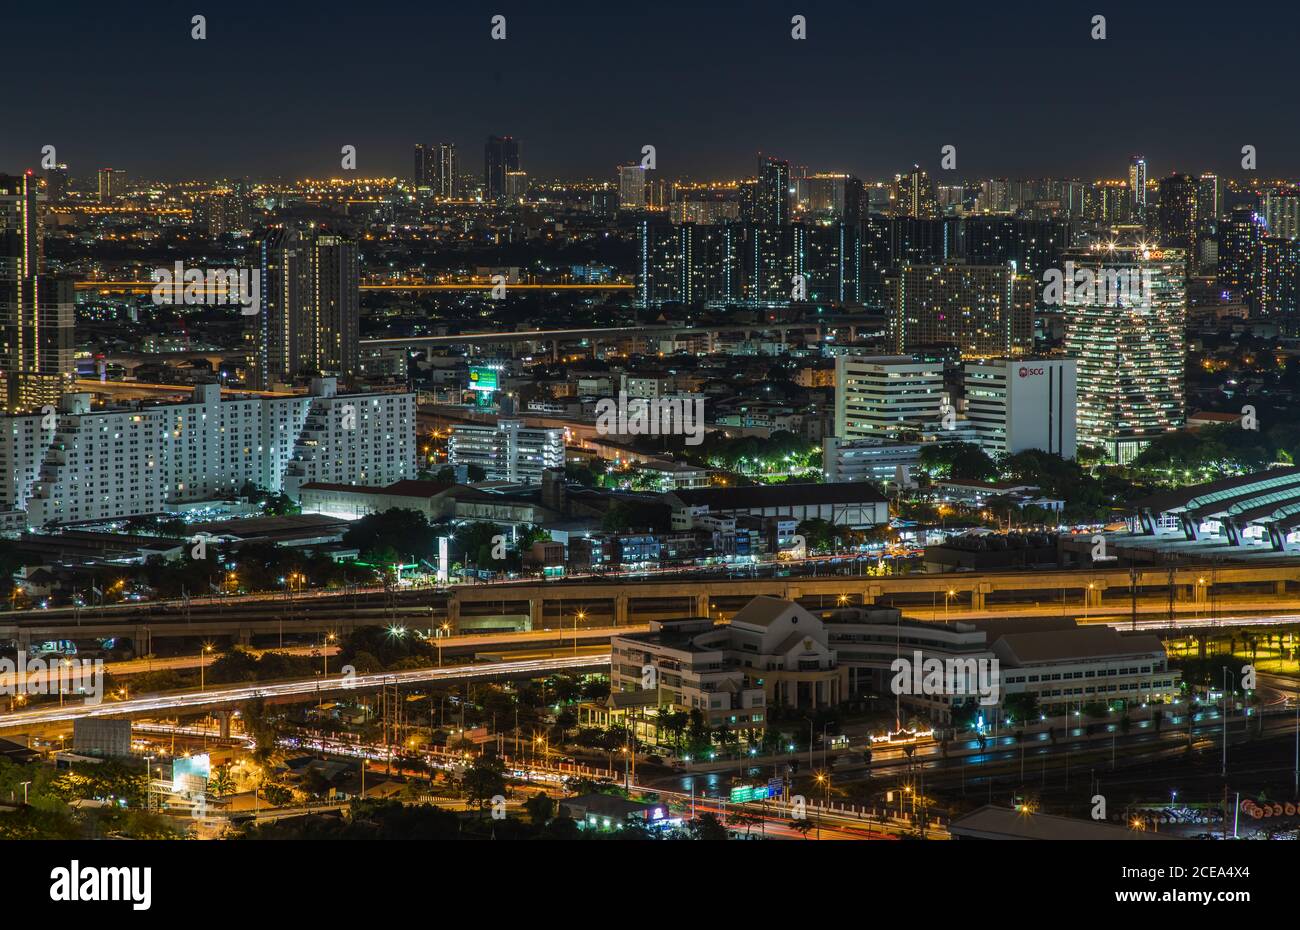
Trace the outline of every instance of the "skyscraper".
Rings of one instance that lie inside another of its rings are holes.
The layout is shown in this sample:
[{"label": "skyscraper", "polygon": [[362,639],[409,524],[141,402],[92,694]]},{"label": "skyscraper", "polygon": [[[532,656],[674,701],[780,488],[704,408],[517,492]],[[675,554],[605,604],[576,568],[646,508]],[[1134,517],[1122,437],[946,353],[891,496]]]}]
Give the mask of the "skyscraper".
[{"label": "skyscraper", "polygon": [[618,166],[619,196],[619,207],[623,210],[640,210],[645,209],[647,202],[647,192],[646,188],[647,170],[638,163]]},{"label": "skyscraper", "polygon": [[484,179],[484,198],[491,202],[501,201],[507,196],[507,173],[520,170],[519,143],[511,137],[489,136],[485,148]]},{"label": "skyscraper", "polygon": [[48,169],[46,173],[46,192],[47,202],[51,204],[59,204],[64,200],[69,184],[69,174],[67,165],[61,164]]},{"label": "skyscraper", "polygon": [[1264,234],[1264,219],[1251,207],[1239,207],[1218,223],[1218,242],[1216,286],[1229,298],[1254,306],[1258,295],[1257,269],[1259,243]]},{"label": "skyscraper", "polygon": [[266,389],[277,383],[290,384],[306,375],[337,376],[349,381],[355,377],[359,355],[359,286],[357,246],[349,240],[317,230],[276,229],[261,243],[261,311],[250,319],[247,381],[253,388]]},{"label": "skyscraper", "polygon": [[429,154],[433,164],[429,165],[428,180],[435,197],[446,199],[454,199],[457,195],[456,173],[457,169],[456,151],[454,143],[439,143]]},{"label": "skyscraper", "polygon": [[756,199],[755,220],[760,224],[774,226],[784,225],[790,222],[791,193],[790,188],[790,162],[768,156],[760,161]]},{"label": "skyscraper", "polygon": [[[1133,246],[1067,252],[1065,258],[1074,263],[1076,283],[1067,283],[1064,294],[1065,346],[1067,354],[1078,360],[1078,443],[1100,448],[1108,459],[1124,464],[1132,460],[1152,439],[1185,425],[1184,379],[1186,306],[1185,289],[1186,254],[1180,250],[1151,250]],[[1091,287],[1077,283],[1081,274],[1091,283]]]},{"label": "skyscraper", "polygon": [[428,153],[424,144],[418,143],[414,145],[414,160],[412,180],[413,184],[417,189],[428,186]]},{"label": "skyscraper", "polygon": [[1293,188],[1272,188],[1265,192],[1262,204],[1262,211],[1269,236],[1287,239],[1294,239],[1300,236],[1300,190]]},{"label": "skyscraper", "polygon": [[126,174],[122,169],[102,168],[98,172],[98,198],[101,203],[112,203],[125,193]]},{"label": "skyscraper", "polygon": [[1139,224],[1145,224],[1147,213],[1146,185],[1147,181],[1147,163],[1143,155],[1133,155],[1130,160],[1129,173],[1130,213],[1133,221]]},{"label": "skyscraper", "polygon": [[939,215],[937,200],[933,184],[927,173],[915,165],[910,172],[896,176],[892,212],[894,216],[918,218],[933,218]]},{"label": "skyscraper", "polygon": [[0,341],[0,361],[3,365],[6,409],[11,412],[33,411],[47,404],[56,405],[70,384],[73,365],[74,288],[71,279],[43,273],[42,233],[38,200],[38,181],[30,170],[21,176],[0,176]]},{"label": "skyscraper", "polygon": [[1160,244],[1166,248],[1193,249],[1197,238],[1198,224],[1197,212],[1198,198],[1198,182],[1190,175],[1174,174],[1159,181],[1159,218],[1158,231]]}]

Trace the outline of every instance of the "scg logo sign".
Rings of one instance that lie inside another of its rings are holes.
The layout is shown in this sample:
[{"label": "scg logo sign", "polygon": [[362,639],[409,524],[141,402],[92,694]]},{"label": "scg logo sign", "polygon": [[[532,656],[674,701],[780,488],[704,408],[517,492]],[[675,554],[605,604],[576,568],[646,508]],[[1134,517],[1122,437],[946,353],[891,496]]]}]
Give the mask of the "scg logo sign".
[{"label": "scg logo sign", "polygon": [[1045,373],[1045,368],[1029,368],[1023,366],[1019,368],[1019,377],[1022,378],[1033,376],[1039,376]]}]

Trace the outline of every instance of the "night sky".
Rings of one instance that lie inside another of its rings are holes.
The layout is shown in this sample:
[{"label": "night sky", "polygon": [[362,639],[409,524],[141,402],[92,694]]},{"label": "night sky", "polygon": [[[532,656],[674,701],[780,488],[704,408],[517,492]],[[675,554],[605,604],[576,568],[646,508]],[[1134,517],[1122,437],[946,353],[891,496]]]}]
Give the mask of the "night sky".
[{"label": "night sky", "polygon": [[[17,0],[3,11],[5,78],[0,104],[0,173],[38,166],[40,146],[51,143],[78,179],[103,166],[123,167],[132,177],[338,176],[341,145],[357,145],[359,175],[410,175],[413,142],[454,141],[465,169],[481,174],[483,140],[492,132],[520,139],[522,167],[534,178],[611,177],[615,164],[639,159],[642,144],[655,143],[663,174],[703,178],[752,173],[758,151],[769,152],[816,170],[848,170],[867,178],[884,177],[917,162],[937,175],[940,146],[957,145],[959,177],[1122,176],[1130,153],[1146,154],[1152,178],[1175,170],[1240,175],[1240,146],[1256,145],[1261,176],[1300,175],[1300,120],[1296,119],[1294,66],[1300,22],[1298,5],[1078,2],[997,3],[657,2],[329,2],[45,3]],[[507,15],[508,40],[489,40],[489,18]],[[790,40],[790,17],[807,16],[808,40]],[[189,38],[194,13],[207,15],[207,41]],[[1092,41],[1090,19],[1106,14],[1108,39]]]}]

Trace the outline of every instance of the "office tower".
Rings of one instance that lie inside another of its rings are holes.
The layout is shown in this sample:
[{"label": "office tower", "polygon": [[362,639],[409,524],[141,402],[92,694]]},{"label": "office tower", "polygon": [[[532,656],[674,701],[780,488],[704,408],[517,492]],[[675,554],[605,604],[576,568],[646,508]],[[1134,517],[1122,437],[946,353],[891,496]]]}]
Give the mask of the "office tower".
[{"label": "office tower", "polygon": [[623,210],[644,210],[647,204],[647,169],[638,164],[622,165],[618,167],[619,199],[619,207]]},{"label": "office tower", "polygon": [[67,165],[60,164],[46,171],[46,199],[49,204],[58,204],[64,202],[69,185],[70,179]]},{"label": "office tower", "polygon": [[835,436],[843,440],[874,438],[894,438],[919,424],[931,423],[940,418],[945,397],[942,362],[919,361],[911,356],[885,356],[841,355],[836,358]]},{"label": "office tower", "polygon": [[1006,217],[975,216],[964,218],[956,227],[956,243],[948,252],[972,265],[1003,265],[1014,262],[1019,272],[1038,278],[1046,268],[1059,267],[1061,253],[1071,245],[1071,227],[1069,223],[1045,220],[1025,220]]},{"label": "office tower", "polygon": [[1265,192],[1260,210],[1264,218],[1268,236],[1287,239],[1294,239],[1300,236],[1300,191],[1295,188],[1274,188]]},{"label": "office tower", "polygon": [[918,218],[931,218],[939,215],[934,186],[927,173],[915,165],[910,172],[896,176],[892,212],[894,216]]},{"label": "office tower", "polygon": [[261,310],[250,318],[247,383],[263,390],[275,384],[291,384],[307,375],[333,375],[349,381],[355,377],[359,355],[359,282],[356,244],[348,240],[318,230],[276,229],[260,244]]},{"label": "office tower", "polygon": [[417,143],[414,147],[414,160],[412,180],[414,186],[417,190],[429,186],[429,153],[424,144]]},{"label": "office tower", "polygon": [[74,393],[63,396],[55,430],[41,429],[41,414],[0,417],[0,459],[12,464],[11,482],[4,486],[2,505],[10,509],[26,509],[30,527],[162,513],[178,504],[233,497],[246,482],[298,499],[304,483],[385,484],[416,476],[415,395],[410,393],[338,394],[334,378],[313,379],[308,394],[263,397],[223,394],[217,384],[197,385],[190,400],[174,403],[137,402],[91,409],[89,393]]},{"label": "office tower", "polygon": [[526,197],[529,187],[529,181],[528,174],[523,171],[508,171],[505,177],[505,202],[513,204],[522,202]]},{"label": "office tower", "polygon": [[56,404],[69,385],[73,369],[73,329],[75,317],[75,294],[71,279],[43,273],[43,244],[37,178],[29,171],[19,176],[0,176],[0,341],[0,360],[3,364],[6,410],[13,412],[36,410],[47,404]]},{"label": "office tower", "polygon": [[458,195],[456,150],[454,143],[439,143],[430,153],[431,164],[427,163],[427,177],[434,196],[443,199],[453,199]]},{"label": "office tower", "polygon": [[1127,464],[1154,438],[1184,425],[1184,334],[1186,318],[1185,253],[1180,250],[1149,251],[1136,246],[1098,248],[1066,253],[1066,261],[1074,263],[1075,284],[1067,280],[1064,294],[1065,346],[1067,354],[1078,361],[1078,443],[1101,449],[1109,460]]},{"label": "office tower", "polygon": [[1147,164],[1145,158],[1140,155],[1133,155],[1130,161],[1129,172],[1130,214],[1132,220],[1140,225],[1145,224],[1147,213]]},{"label": "office tower", "polygon": [[519,143],[511,137],[490,136],[485,147],[484,180],[484,199],[490,202],[496,202],[506,198],[506,176],[508,172],[520,171]]},{"label": "office tower", "polygon": [[1277,323],[1285,335],[1293,336],[1300,332],[1300,239],[1267,237],[1261,239],[1258,244],[1257,297],[1258,315],[1264,319]]},{"label": "office tower", "polygon": [[1158,239],[1163,247],[1190,250],[1195,247],[1198,227],[1197,211],[1198,185],[1196,179],[1188,175],[1175,174],[1160,180],[1158,190]]},{"label": "office tower", "polygon": [[778,226],[790,223],[791,196],[790,163],[774,157],[767,157],[760,160],[756,198],[755,221],[761,224],[772,226]]},{"label": "office tower", "polygon": [[982,266],[955,264],[906,264],[886,278],[891,332],[898,353],[913,352],[923,347],[954,346],[966,357],[1022,355],[1032,350],[1035,283],[1031,276],[1018,274],[1013,264]]},{"label": "office tower", "polygon": [[101,203],[112,203],[125,194],[126,186],[126,175],[122,169],[106,168],[100,168],[98,174],[98,198]]},{"label": "office tower", "polygon": [[1259,243],[1264,234],[1264,220],[1253,208],[1241,207],[1234,210],[1218,223],[1218,244],[1216,282],[1218,289],[1232,299],[1255,306],[1258,294],[1257,272]]},{"label": "office tower", "polygon": [[449,461],[453,465],[475,464],[483,468],[488,479],[527,483],[541,483],[543,472],[548,469],[565,467],[564,429],[525,428],[523,421],[502,419],[495,426],[473,425],[453,427],[448,444]]},{"label": "office tower", "polygon": [[976,429],[981,447],[991,458],[1037,448],[1072,460],[1076,452],[1077,362],[1073,359],[1000,358],[965,363],[963,369],[963,392],[968,420]]}]

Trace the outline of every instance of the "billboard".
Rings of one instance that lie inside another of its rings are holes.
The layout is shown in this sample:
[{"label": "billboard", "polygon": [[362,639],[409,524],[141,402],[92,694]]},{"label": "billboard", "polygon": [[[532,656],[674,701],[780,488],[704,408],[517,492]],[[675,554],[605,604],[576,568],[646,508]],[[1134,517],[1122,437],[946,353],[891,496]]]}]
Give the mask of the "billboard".
[{"label": "billboard", "polygon": [[184,794],[196,794],[204,791],[210,776],[210,756],[204,753],[175,759],[173,763],[173,792]]}]

